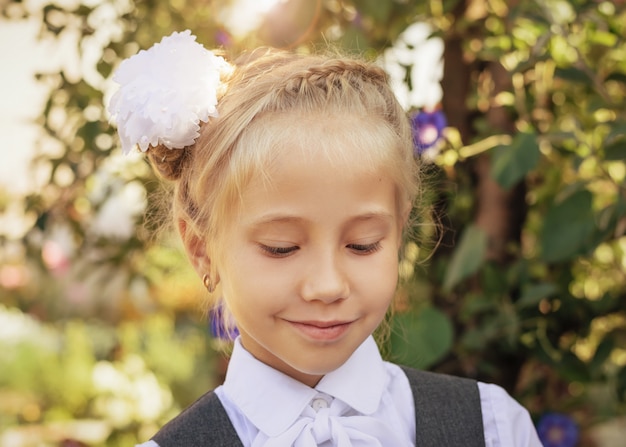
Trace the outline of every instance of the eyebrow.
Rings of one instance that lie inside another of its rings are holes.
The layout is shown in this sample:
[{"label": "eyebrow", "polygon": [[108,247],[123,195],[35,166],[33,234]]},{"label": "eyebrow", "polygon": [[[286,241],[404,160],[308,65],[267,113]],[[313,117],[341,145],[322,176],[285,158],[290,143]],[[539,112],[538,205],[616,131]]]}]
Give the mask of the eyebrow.
[{"label": "eyebrow", "polygon": [[369,212],[352,217],[349,221],[357,221],[378,220],[394,220],[395,216],[387,212],[380,211],[382,212],[372,211],[374,212]]},{"label": "eyebrow", "polygon": [[[257,228],[266,225],[284,223],[305,223],[309,220],[302,217],[286,214],[276,213],[278,214],[269,214],[261,217],[251,223],[251,227]],[[362,214],[358,214],[347,219],[346,223],[359,222],[374,220],[391,221],[395,218],[393,215],[385,211],[369,211]]]},{"label": "eyebrow", "polygon": [[265,225],[270,224],[280,223],[303,222],[306,220],[301,217],[285,214],[267,214],[251,222],[251,226],[256,227]]}]

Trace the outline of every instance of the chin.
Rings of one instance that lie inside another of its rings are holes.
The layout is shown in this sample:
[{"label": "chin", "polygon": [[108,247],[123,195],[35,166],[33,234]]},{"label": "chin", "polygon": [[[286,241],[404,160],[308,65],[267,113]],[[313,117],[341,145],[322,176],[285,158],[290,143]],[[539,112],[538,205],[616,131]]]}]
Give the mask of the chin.
[{"label": "chin", "polygon": [[347,360],[350,357],[348,356],[342,359],[335,359],[332,361],[320,362],[320,358],[314,358],[309,362],[301,362],[290,366],[303,374],[315,376],[321,376],[325,375],[334,371],[343,365]]}]

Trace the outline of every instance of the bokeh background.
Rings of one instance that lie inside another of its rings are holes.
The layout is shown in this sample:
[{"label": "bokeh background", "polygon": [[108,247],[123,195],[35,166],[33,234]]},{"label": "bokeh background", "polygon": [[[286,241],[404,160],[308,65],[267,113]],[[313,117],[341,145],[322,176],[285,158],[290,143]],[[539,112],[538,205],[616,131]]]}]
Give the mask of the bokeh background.
[{"label": "bokeh background", "polygon": [[388,71],[393,86],[415,125],[416,156],[422,160],[428,180],[422,206],[428,216],[420,224],[419,239],[407,242],[401,262],[401,280],[391,334],[381,345],[387,358],[418,367],[500,383],[530,411],[546,446],[622,446],[626,437],[626,4],[625,0],[230,0],[57,0],[0,1],[0,356],[0,446],[127,446],[147,439],[162,424],[222,379],[227,359],[210,327],[206,294],[182,254],[176,235],[166,226],[167,212],[159,203],[159,185],[141,155],[123,157],[104,106],[114,90],[111,75],[120,61],[175,31],[190,29],[207,48],[221,48],[229,58],[248,48],[265,45],[306,52],[330,46],[377,61]]}]

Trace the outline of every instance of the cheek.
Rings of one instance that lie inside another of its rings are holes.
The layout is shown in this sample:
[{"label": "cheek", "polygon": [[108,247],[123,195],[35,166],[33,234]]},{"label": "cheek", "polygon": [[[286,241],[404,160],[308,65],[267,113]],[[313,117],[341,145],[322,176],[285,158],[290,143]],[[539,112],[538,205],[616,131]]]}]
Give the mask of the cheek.
[{"label": "cheek", "polygon": [[223,294],[225,302],[235,317],[241,319],[276,313],[282,309],[284,302],[285,291],[289,289],[289,285],[285,283],[286,275],[281,275],[279,271],[271,271],[264,262],[255,262],[254,254],[244,257],[240,263],[235,259],[225,264],[223,270]]},{"label": "cheek", "polygon": [[397,258],[393,255],[381,260],[382,262],[376,264],[367,269],[359,270],[359,283],[363,288],[363,292],[368,297],[368,301],[372,307],[378,308],[384,313],[391,302],[396,290],[398,274],[398,265]]}]

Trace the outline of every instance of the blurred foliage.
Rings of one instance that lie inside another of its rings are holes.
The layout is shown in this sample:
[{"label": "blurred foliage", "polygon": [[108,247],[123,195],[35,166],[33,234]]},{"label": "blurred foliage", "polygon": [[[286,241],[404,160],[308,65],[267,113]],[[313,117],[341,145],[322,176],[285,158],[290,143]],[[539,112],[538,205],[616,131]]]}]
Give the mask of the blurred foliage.
[{"label": "blurred foliage", "polygon": [[[40,326],[53,335],[1,349],[0,393],[4,393],[1,426],[40,429],[58,421],[83,420],[104,424],[108,446],[140,438],[211,384],[203,367],[215,360],[205,344],[203,324],[195,323],[203,297],[184,258],[166,231],[161,239],[151,237],[168,213],[160,204],[157,183],[142,158],[121,159],[114,129],[108,125],[103,105],[110,93],[110,75],[120,61],[174,31],[190,28],[207,47],[221,46],[227,55],[261,44],[305,50],[329,44],[374,59],[416,20],[429,23],[445,43],[442,107],[450,123],[438,153],[424,165],[432,186],[424,198],[434,220],[419,227],[438,247],[409,242],[401,263],[402,281],[388,349],[390,356],[420,367],[469,376],[503,385],[537,417],[546,412],[569,413],[582,428],[582,445],[592,445],[590,427],[625,413],[626,379],[626,2],[622,0],[432,0],[428,1],[292,0],[278,4],[252,34],[236,37],[223,22],[221,12],[232,2],[212,0],[143,1],[105,0],[98,2],[52,2],[38,8],[17,0],[2,4],[0,13],[13,21],[32,16],[42,21],[41,39],[73,43],[78,69],[68,64],[38,77],[51,91],[39,122],[43,132],[34,169],[39,187],[21,200],[27,228],[19,238],[0,233],[2,303],[46,322]],[[164,395],[173,392],[173,405],[147,418],[112,419],[105,409],[121,389],[98,389],[98,374],[110,374],[126,384],[148,379]],[[5,210],[11,194],[3,191],[0,206]],[[83,441],[104,446],[105,440]]]},{"label": "blurred foliage", "polygon": [[211,355],[208,339],[195,323],[181,320],[177,322],[165,312],[155,313],[139,321],[125,321],[116,327],[97,321],[69,320],[43,323],[14,309],[0,306],[0,362],[3,366],[0,373],[0,446],[38,445],[60,445],[71,440],[89,445],[130,445],[148,438],[158,428],[209,388],[215,386],[215,358]]}]

